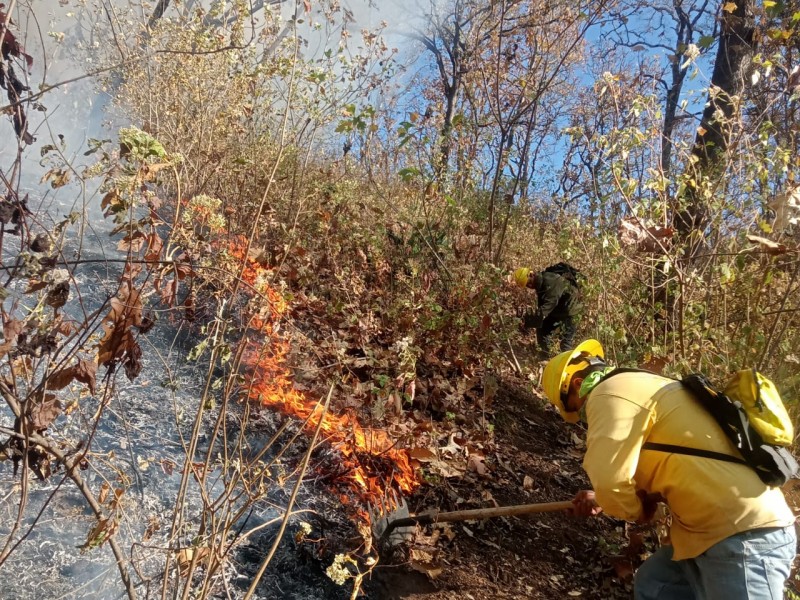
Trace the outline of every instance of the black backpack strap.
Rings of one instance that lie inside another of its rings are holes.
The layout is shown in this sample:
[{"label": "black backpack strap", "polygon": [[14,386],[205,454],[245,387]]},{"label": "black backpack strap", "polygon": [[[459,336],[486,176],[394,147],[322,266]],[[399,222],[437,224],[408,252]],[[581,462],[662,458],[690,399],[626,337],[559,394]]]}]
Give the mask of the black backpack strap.
[{"label": "black backpack strap", "polygon": [[667,444],[649,442],[645,442],[641,449],[657,451],[668,453],[673,453],[706,458],[739,464],[748,465],[746,461],[740,458],[733,456],[708,450],[699,449]]},{"label": "black backpack strap", "polygon": [[757,450],[762,444],[761,438],[751,426],[746,412],[740,402],[734,401],[714,387],[712,383],[702,374],[692,373],[683,377],[681,382],[692,392],[694,396],[715,419],[725,434],[744,456],[749,456]]}]

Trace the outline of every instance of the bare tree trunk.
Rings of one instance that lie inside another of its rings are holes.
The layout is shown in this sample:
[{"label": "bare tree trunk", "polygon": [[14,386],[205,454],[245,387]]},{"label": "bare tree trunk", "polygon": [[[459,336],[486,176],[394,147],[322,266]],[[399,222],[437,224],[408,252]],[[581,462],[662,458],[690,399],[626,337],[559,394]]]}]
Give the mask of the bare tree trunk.
[{"label": "bare tree trunk", "polygon": [[499,147],[497,163],[494,174],[489,201],[488,212],[487,253],[487,258],[490,263],[494,263],[495,258],[493,248],[497,198],[499,191],[501,177],[505,163],[507,145],[511,140],[511,133],[505,128],[501,126],[500,131]]},{"label": "bare tree trunk", "polygon": [[465,51],[464,26],[471,17],[465,16],[461,1],[457,0],[453,6],[452,23],[442,22],[434,22],[431,35],[417,33],[405,34],[411,38],[420,41],[433,56],[439,73],[445,107],[445,112],[440,134],[438,153],[433,162],[434,178],[439,182],[446,174],[452,148],[452,131],[458,97],[463,83],[463,59]]},{"label": "bare tree trunk", "polygon": [[[722,8],[720,40],[712,78],[708,104],[704,111],[692,152],[692,163],[687,167],[685,192],[677,198],[673,222],[681,242],[689,242],[690,256],[695,254],[700,244],[689,240],[692,232],[702,232],[707,224],[708,208],[703,189],[707,189],[703,182],[715,183],[721,177],[731,135],[734,119],[739,109],[740,96],[745,88],[745,79],[750,67],[755,50],[754,33],[753,0],[736,0],[732,2],[725,1]],[[736,7],[731,13],[725,9],[734,3]]]},{"label": "bare tree trunk", "polygon": [[675,31],[676,35],[675,59],[671,65],[671,82],[667,90],[665,101],[665,112],[662,133],[661,168],[665,176],[669,177],[672,165],[673,134],[676,122],[676,116],[682,90],[688,68],[688,64],[682,64],[682,58],[689,45],[694,43],[698,25],[707,13],[707,7],[711,0],[705,0],[692,11],[685,8],[681,0],[673,0],[673,6],[676,23]]},{"label": "bare tree trunk", "polygon": [[[672,140],[676,119],[677,110],[687,69],[681,64],[680,60],[674,60],[671,66],[672,79],[666,95],[662,134],[661,165],[662,173],[668,177],[671,169],[671,156],[673,144]],[[679,3],[674,2],[676,17],[678,21],[677,30],[677,48],[685,47],[692,37],[691,23],[687,14],[682,9]],[[675,56],[682,56],[678,51]]]},{"label": "bare tree trunk", "polygon": [[166,11],[170,4],[170,0],[159,0],[155,8],[148,21],[148,30],[152,29],[160,19]]}]

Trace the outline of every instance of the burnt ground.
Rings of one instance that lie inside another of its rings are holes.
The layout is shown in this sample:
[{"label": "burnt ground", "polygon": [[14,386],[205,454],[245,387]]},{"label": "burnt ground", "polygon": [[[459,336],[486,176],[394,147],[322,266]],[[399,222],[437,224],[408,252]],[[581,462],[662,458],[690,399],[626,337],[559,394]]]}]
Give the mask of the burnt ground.
[{"label": "burnt ground", "polygon": [[[655,528],[636,532],[624,523],[605,516],[582,520],[561,512],[447,525],[421,531],[409,547],[385,553],[364,590],[370,599],[442,600],[446,599],[475,600],[503,598],[553,598],[574,597],[604,599],[630,598],[632,572],[655,541]],[[493,409],[495,442],[492,455],[486,457],[486,473],[467,472],[462,478],[441,480],[423,487],[409,502],[412,512],[433,508],[453,510],[568,500],[579,490],[591,488],[581,466],[583,430],[566,425],[552,408],[526,390],[530,387],[521,382],[501,384]]]}]

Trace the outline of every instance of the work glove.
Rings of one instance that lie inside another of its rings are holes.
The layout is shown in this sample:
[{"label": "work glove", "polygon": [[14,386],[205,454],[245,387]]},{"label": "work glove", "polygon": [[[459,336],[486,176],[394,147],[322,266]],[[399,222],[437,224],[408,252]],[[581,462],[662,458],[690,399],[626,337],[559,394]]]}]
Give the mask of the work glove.
[{"label": "work glove", "polygon": [[567,510],[574,516],[587,518],[586,517],[595,516],[603,512],[601,507],[597,504],[594,491],[590,490],[580,490],[572,500],[573,508]]},{"label": "work glove", "polygon": [[532,308],[522,309],[524,308],[517,308],[517,316],[521,321],[521,328],[523,331],[527,331],[531,329],[535,329],[541,326],[541,319]]},{"label": "work glove", "polygon": [[642,504],[642,508],[643,512],[641,517],[637,521],[638,524],[646,524],[652,521],[656,513],[659,502],[665,502],[665,499],[658,493],[649,493],[644,490],[637,490],[636,494],[639,498]]}]

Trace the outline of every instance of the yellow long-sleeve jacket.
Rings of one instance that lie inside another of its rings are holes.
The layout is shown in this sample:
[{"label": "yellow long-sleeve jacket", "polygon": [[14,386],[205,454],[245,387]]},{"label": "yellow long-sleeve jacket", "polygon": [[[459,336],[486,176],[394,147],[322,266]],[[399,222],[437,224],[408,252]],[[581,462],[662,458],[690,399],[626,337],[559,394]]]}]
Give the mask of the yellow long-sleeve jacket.
[{"label": "yellow long-sleeve jacket", "polygon": [[780,489],[767,487],[753,470],[744,465],[706,458],[641,449],[645,441],[698,448],[740,456],[711,416],[679,382],[649,373],[620,373],[600,383],[590,392],[585,405],[588,425],[587,448],[583,464],[593,486],[598,503],[606,513],[617,518],[634,521],[642,517],[642,506],[636,490],[660,494],[665,498],[673,518],[670,532],[676,560],[696,557],[718,542],[734,534],[757,528],[789,526],[795,520]]}]

